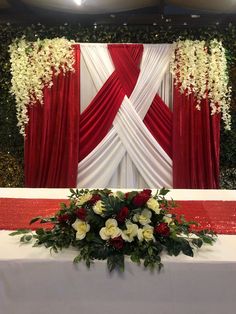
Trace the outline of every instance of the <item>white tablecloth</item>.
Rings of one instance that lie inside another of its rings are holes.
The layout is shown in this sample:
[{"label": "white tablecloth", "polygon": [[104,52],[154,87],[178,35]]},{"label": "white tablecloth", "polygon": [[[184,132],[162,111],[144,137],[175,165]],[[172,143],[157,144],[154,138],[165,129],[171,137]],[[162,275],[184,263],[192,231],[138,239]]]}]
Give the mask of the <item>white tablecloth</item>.
[{"label": "white tablecloth", "polygon": [[[177,257],[163,257],[164,270],[159,273],[151,273],[135,265],[127,260],[124,274],[115,273],[109,274],[107,270],[105,262],[96,262],[89,271],[83,264],[73,265],[72,260],[77,253],[72,249],[52,256],[46,248],[33,248],[29,245],[20,245],[16,237],[8,237],[8,231],[0,231],[0,314],[61,314],[67,313],[90,314],[110,313],[115,314],[144,314],[148,313],[165,314],[234,314],[236,310],[236,236],[221,235],[214,246],[207,246],[197,251],[194,258],[181,255]],[[170,195],[175,199],[221,199],[236,200],[236,191],[214,191],[212,197],[211,191],[175,191]],[[19,189],[17,193],[13,192],[14,198],[23,195],[27,198],[34,197],[62,198],[69,194],[67,190],[37,190]],[[5,197],[10,191],[6,189],[0,189],[0,196]],[[183,194],[176,197],[177,193]]]}]

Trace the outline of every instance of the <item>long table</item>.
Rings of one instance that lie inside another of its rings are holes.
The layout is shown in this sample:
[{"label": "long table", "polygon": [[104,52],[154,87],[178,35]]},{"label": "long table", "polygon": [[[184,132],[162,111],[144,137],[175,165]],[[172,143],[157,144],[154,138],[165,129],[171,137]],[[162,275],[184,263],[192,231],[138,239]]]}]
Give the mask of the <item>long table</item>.
[{"label": "long table", "polygon": [[[236,235],[219,235],[218,239],[214,246],[206,246],[195,252],[194,258],[181,255],[177,257],[163,256],[164,268],[160,273],[151,273],[126,260],[126,271],[122,274],[116,272],[109,274],[105,262],[98,261],[88,270],[84,264],[75,265],[71,262],[76,255],[76,250],[70,249],[57,254],[50,254],[48,250],[42,247],[33,249],[30,244],[20,245],[17,238],[8,236],[9,230],[1,230],[0,235],[0,314],[7,314],[59,314],[72,312],[81,314],[100,313],[126,314],[130,313],[141,314],[147,313],[170,314],[204,314],[234,314],[236,307],[236,294],[235,290],[236,274]],[[176,200],[221,200],[236,201],[236,191],[196,190],[172,190],[169,196]],[[46,198],[63,199],[69,194],[67,189],[0,189],[0,197],[31,198]]]}]

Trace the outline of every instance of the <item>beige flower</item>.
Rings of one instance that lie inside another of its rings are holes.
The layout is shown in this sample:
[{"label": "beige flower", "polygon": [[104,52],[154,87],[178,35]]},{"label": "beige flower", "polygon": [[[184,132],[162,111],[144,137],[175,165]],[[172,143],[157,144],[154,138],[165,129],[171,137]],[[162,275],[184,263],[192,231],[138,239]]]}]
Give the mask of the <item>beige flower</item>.
[{"label": "beige flower", "polygon": [[87,202],[92,198],[92,194],[91,193],[88,193],[84,194],[78,197],[77,202],[76,200],[76,205],[79,206],[80,206]]},{"label": "beige flower", "polygon": [[133,241],[135,236],[137,236],[138,230],[138,226],[137,224],[133,224],[131,221],[127,221],[126,223],[126,227],[127,229],[122,231],[122,234],[121,235],[123,239],[124,240],[128,242],[132,242]]},{"label": "beige flower", "polygon": [[154,229],[153,227],[149,225],[145,225],[143,228],[138,230],[138,239],[141,241],[145,240],[146,242],[150,241],[154,239],[153,233]]},{"label": "beige flower", "polygon": [[93,211],[97,214],[102,216],[103,214],[106,210],[105,206],[104,208],[104,203],[100,200],[98,200],[93,207]]},{"label": "beige flower", "polygon": [[100,236],[103,240],[107,240],[111,238],[115,238],[121,235],[121,231],[118,227],[118,224],[116,220],[114,219],[108,219],[105,224],[105,227],[101,228],[100,233],[99,231]]},{"label": "beige flower", "polygon": [[146,225],[151,222],[151,219],[150,219],[152,215],[151,211],[147,209],[145,209],[140,213],[142,214],[135,214],[133,218],[133,221],[138,222],[142,225]]},{"label": "beige flower", "polygon": [[157,200],[153,198],[150,198],[146,204],[148,208],[152,209],[156,214],[159,214],[161,210],[159,206],[159,204]]},{"label": "beige flower", "polygon": [[76,239],[81,240],[85,238],[86,234],[90,229],[90,225],[84,221],[77,219],[76,220],[72,225],[73,228],[77,231],[76,235]]}]

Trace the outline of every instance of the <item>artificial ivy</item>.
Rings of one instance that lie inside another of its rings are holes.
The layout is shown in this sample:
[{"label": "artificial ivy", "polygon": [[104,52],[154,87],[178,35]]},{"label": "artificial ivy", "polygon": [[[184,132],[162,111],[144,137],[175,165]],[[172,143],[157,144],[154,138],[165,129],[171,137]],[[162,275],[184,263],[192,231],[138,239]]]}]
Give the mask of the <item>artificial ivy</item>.
[{"label": "artificial ivy", "polygon": [[[9,56],[9,46],[15,38],[19,38],[24,36],[26,40],[33,41],[39,39],[63,37],[74,40],[77,42],[128,43],[171,43],[179,39],[205,40],[209,41],[215,38],[222,41],[227,51],[227,56],[229,67],[230,79],[232,87],[232,131],[226,133],[222,131],[221,136],[221,167],[227,175],[229,171],[228,182],[226,186],[223,179],[222,187],[231,188],[236,188],[235,182],[236,154],[236,104],[234,100],[236,96],[236,29],[234,25],[230,25],[224,29],[218,26],[201,28],[192,28],[180,29],[169,26],[138,25],[124,26],[109,25],[85,26],[77,24],[66,23],[51,25],[43,25],[39,23],[34,25],[0,24],[0,40],[1,44],[0,57],[0,152],[7,154],[10,164],[13,157],[16,161],[17,165],[23,165],[23,140],[16,125],[17,124],[14,98],[10,93],[11,80]],[[9,178],[0,183],[5,186],[22,186],[22,174],[18,179],[11,180],[7,168],[0,170],[0,177]],[[23,172],[23,166],[21,166],[21,175]]]}]

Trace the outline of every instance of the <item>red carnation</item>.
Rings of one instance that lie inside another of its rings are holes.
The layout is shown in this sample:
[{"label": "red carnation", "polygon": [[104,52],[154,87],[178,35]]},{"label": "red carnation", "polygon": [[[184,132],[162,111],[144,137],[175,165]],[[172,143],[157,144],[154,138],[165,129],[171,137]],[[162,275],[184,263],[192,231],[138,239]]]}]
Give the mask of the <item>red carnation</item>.
[{"label": "red carnation", "polygon": [[154,231],[156,233],[162,236],[169,236],[170,232],[170,229],[167,223],[161,222],[161,223],[155,226]]},{"label": "red carnation", "polygon": [[70,215],[66,213],[65,214],[59,215],[58,218],[58,222],[62,223],[66,223],[70,218]]},{"label": "red carnation", "polygon": [[116,217],[116,220],[121,223],[123,223],[127,217],[128,215],[129,210],[128,207],[123,207],[123,209],[122,207]]},{"label": "red carnation", "polygon": [[94,194],[90,200],[89,199],[89,203],[93,205],[94,204],[98,201],[101,200],[101,196],[97,194]]},{"label": "red carnation", "polygon": [[85,208],[81,208],[77,209],[76,213],[76,217],[79,218],[79,219],[84,221],[86,217],[87,212]]},{"label": "red carnation", "polygon": [[140,207],[146,204],[147,201],[149,200],[150,196],[149,194],[143,191],[141,192],[134,197],[132,201],[133,203],[133,205],[137,206],[135,207]]},{"label": "red carnation", "polygon": [[118,249],[122,249],[124,245],[124,241],[120,235],[119,237],[115,237],[117,238],[110,239],[110,243],[114,248]]}]

